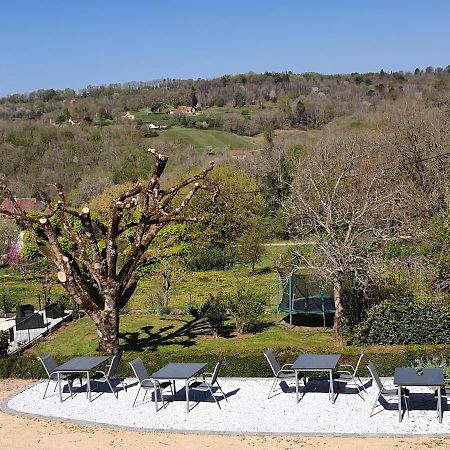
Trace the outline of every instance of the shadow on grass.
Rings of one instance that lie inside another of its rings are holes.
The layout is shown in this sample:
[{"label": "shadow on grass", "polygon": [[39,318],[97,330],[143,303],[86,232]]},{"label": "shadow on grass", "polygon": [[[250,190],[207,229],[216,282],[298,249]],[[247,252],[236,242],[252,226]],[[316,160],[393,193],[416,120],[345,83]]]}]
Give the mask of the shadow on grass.
[{"label": "shadow on grass", "polygon": [[[292,314],[292,325],[296,326],[315,327],[324,327],[324,319],[322,315],[316,315],[308,314],[310,315],[302,314]],[[325,325],[328,329],[333,327],[334,314],[327,314],[325,317]],[[281,320],[287,324],[289,324],[289,314]]]},{"label": "shadow on grass", "polygon": [[191,319],[183,324],[180,328],[176,329],[175,325],[172,324],[158,329],[150,325],[141,327],[140,331],[132,332],[119,333],[119,339],[123,342],[120,347],[125,351],[138,351],[147,350],[156,351],[159,347],[176,345],[184,348],[196,345],[195,338],[208,332],[209,328],[203,319]]}]

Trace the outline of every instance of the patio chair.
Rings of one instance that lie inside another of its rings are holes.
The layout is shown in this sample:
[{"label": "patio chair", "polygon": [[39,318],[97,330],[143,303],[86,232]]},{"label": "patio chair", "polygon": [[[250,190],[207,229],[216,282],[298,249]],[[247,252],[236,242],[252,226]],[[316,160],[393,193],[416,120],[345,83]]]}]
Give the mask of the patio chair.
[{"label": "patio chair", "polygon": [[[292,367],[292,364],[285,364],[281,367],[274,356],[272,350],[268,349],[264,354],[271,368],[274,375],[274,379],[273,383],[269,392],[268,399],[271,398],[271,394],[275,392],[275,388],[277,383],[283,381],[291,380],[295,380],[295,371],[291,369],[288,369],[288,367]],[[298,376],[303,378],[303,381],[306,386],[306,375],[299,371]]]},{"label": "patio chair", "polygon": [[[212,390],[213,386],[216,385],[227,402],[228,400],[219,383],[218,382],[218,377],[220,370],[225,358],[224,357],[217,362],[214,369],[212,373],[206,372],[202,374],[203,382],[196,379],[192,380],[188,384],[189,389],[198,391],[203,392],[205,397],[208,392],[215,401],[219,408],[221,409],[220,405]],[[210,378],[209,380],[206,378]]]},{"label": "patio chair", "polygon": [[[108,368],[106,372],[102,371],[97,371],[90,379],[96,382],[97,390],[99,383],[107,383],[112,393],[118,398],[118,392],[119,391],[115,392],[112,386],[111,381],[113,381],[120,363],[123,353],[124,352],[120,351],[114,355]],[[116,378],[125,390],[127,388],[122,379]]]},{"label": "patio chair", "polygon": [[140,391],[141,389],[145,391],[144,397],[142,402],[144,402],[148,390],[155,391],[155,402],[158,407],[158,398],[157,393],[159,392],[164,408],[164,403],[163,390],[168,387],[170,387],[171,391],[173,397],[174,395],[171,381],[160,382],[157,380],[152,380],[150,376],[145,368],[141,359],[137,358],[129,363],[132,368],[135,375],[138,379],[139,383],[139,388],[133,403],[132,407],[134,407]]},{"label": "patio chair", "polygon": [[[58,375],[55,371],[58,366],[54,359],[50,353],[47,353],[38,358],[41,362],[46,372],[48,377],[48,381],[46,387],[43,397],[44,400],[49,386],[50,380],[55,382],[54,392],[58,384]],[[78,374],[60,374],[60,379],[67,382],[71,398],[73,398],[72,385],[75,379],[80,379],[80,386],[82,383],[82,377]]]},{"label": "patio chair", "polygon": [[[355,367],[349,364],[343,364],[338,367],[348,367],[352,370],[338,370],[335,372],[336,378],[334,378],[334,382],[344,383],[347,385],[352,384],[358,388],[358,395],[364,400],[365,400],[361,393],[361,387],[367,394],[367,391],[364,386],[360,378],[357,374],[360,364],[364,356],[362,351]],[[359,383],[355,380],[358,379]]]},{"label": "patio chair", "polygon": [[[367,366],[371,374],[373,379],[379,390],[372,408],[370,414],[370,418],[379,400],[381,396],[387,401],[392,398],[397,398],[398,402],[398,388],[393,386],[388,388],[384,386],[380,378],[379,377],[375,367],[370,360]],[[407,400],[409,397],[409,390],[406,388],[401,388],[401,396],[404,400],[406,409],[409,417],[409,409]]]}]

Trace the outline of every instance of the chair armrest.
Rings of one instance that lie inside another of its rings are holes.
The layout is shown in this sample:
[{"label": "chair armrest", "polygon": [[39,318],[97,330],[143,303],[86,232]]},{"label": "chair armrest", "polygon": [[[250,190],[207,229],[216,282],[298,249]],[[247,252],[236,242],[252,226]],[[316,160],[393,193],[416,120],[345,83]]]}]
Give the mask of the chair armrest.
[{"label": "chair armrest", "polygon": [[353,373],[355,372],[355,368],[350,364],[340,364],[339,367],[350,367],[352,369]]},{"label": "chair armrest", "polygon": [[294,364],[289,364],[288,363],[284,364],[281,368],[281,370],[284,370],[285,367],[292,367],[293,365]]},{"label": "chair armrest", "polygon": [[276,376],[279,377],[277,376],[281,373],[295,373],[295,371],[290,369],[281,369],[277,372]]},{"label": "chair armrest", "polygon": [[334,372],[337,374],[347,374],[351,376],[352,376],[354,375],[350,372],[345,370],[339,371],[341,370],[338,370]]}]

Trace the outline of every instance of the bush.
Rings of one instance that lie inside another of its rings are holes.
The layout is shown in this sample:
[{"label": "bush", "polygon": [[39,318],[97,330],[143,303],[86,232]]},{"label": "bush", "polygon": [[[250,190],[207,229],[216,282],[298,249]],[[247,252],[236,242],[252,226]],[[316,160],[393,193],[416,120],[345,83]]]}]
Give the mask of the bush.
[{"label": "bush", "polygon": [[3,357],[7,356],[7,352],[9,345],[9,339],[8,332],[4,331],[0,331],[0,357]]},{"label": "bush", "polygon": [[5,295],[6,294],[0,294],[0,307],[2,310],[5,317],[10,313],[13,312],[14,309],[17,303],[18,302],[14,299]]},{"label": "bush", "polygon": [[265,305],[265,300],[262,295],[248,289],[238,287],[236,293],[227,295],[227,306],[231,315],[235,320],[236,326],[236,330],[240,333],[253,330],[260,321],[264,313]]},{"label": "bush", "polygon": [[450,306],[448,302],[438,299],[420,300],[407,297],[399,300],[388,299],[370,309],[365,320],[356,328],[356,342],[364,344],[450,344]]},{"label": "bush", "polygon": [[221,270],[225,269],[233,264],[233,258],[224,250],[214,247],[205,248],[197,247],[192,250],[187,258],[186,262],[187,270],[192,271]]},{"label": "bush", "polygon": [[210,294],[209,298],[202,305],[199,310],[199,316],[206,319],[211,328],[214,337],[218,337],[223,327],[224,322],[227,318],[227,312],[225,304],[222,297],[221,292],[216,295]]}]

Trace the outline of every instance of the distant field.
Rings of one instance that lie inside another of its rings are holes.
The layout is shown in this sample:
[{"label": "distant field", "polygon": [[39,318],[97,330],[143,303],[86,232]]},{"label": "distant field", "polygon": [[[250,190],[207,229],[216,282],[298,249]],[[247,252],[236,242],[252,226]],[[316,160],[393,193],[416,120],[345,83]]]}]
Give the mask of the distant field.
[{"label": "distant field", "polygon": [[215,130],[201,130],[190,128],[173,127],[165,130],[158,130],[159,136],[151,139],[152,142],[162,142],[166,143],[171,142],[177,142],[183,145],[191,145],[198,149],[202,149],[209,148],[213,149],[220,148],[234,148],[253,149],[256,147],[255,140],[250,137],[244,136],[239,136],[228,132]]}]

